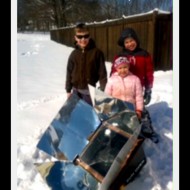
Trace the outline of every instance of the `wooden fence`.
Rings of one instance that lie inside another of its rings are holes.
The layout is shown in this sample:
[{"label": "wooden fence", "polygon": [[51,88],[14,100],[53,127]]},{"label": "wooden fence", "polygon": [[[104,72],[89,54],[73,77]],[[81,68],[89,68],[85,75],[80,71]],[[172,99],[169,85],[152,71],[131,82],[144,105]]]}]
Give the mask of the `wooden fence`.
[{"label": "wooden fence", "polygon": [[[157,10],[155,10],[147,14],[132,16],[128,16],[128,17],[115,20],[98,23],[89,24],[88,26],[90,30],[91,37],[95,40],[97,47],[101,49],[104,53],[107,61],[112,61],[115,54],[116,54],[122,49],[117,44],[118,39],[122,31],[126,27],[131,27],[135,29],[140,40],[141,47],[145,49],[151,53],[154,62],[154,66],[155,70],[171,70],[173,67],[172,53],[173,47],[173,35],[172,37],[173,31],[173,25],[172,27],[173,18],[172,13],[163,13]],[[73,27],[65,27],[67,28],[62,28],[50,31],[51,40],[53,40],[59,43],[69,46],[74,47],[74,32]]]}]

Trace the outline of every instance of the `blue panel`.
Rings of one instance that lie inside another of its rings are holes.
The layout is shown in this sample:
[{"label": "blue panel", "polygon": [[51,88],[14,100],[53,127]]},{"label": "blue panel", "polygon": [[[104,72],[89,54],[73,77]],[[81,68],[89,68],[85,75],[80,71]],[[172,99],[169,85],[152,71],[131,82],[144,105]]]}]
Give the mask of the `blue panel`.
[{"label": "blue panel", "polygon": [[73,160],[76,155],[80,154],[83,149],[88,143],[88,138],[96,129],[101,123],[93,107],[88,104],[82,100],[80,100],[77,96],[73,95],[63,106],[44,134],[38,143],[37,147],[47,153],[57,158],[60,154],[66,159]]},{"label": "blue panel", "polygon": [[108,119],[116,114],[125,110],[130,110],[131,112],[135,112],[134,107],[132,103],[120,100],[107,95],[103,92],[100,92],[102,91],[96,89],[95,92],[95,103],[94,108],[98,115],[101,121],[107,120]]},{"label": "blue panel", "polygon": [[75,166],[72,162],[62,161],[55,161],[57,162],[53,162],[41,164],[36,164],[37,169],[40,173],[51,189],[52,190],[97,190],[98,188],[98,181],[82,168],[79,166]]}]

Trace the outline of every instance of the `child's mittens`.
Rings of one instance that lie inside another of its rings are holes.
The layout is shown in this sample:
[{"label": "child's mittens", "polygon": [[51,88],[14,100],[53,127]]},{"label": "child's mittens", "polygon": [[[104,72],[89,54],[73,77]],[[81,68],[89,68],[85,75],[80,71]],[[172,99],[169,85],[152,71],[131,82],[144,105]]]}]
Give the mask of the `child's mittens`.
[{"label": "child's mittens", "polygon": [[136,113],[139,120],[141,119],[142,115],[142,111],[138,110],[136,110]]}]

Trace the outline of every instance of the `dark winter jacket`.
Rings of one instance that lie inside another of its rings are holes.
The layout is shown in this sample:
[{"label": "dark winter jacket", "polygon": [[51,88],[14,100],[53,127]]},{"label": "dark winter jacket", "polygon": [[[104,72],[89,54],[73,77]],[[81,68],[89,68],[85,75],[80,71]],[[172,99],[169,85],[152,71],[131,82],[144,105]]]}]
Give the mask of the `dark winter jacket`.
[{"label": "dark winter jacket", "polygon": [[67,65],[66,82],[66,91],[69,93],[73,87],[77,89],[88,89],[88,84],[92,85],[92,86],[96,87],[96,83],[99,81],[101,90],[104,90],[105,86],[107,82],[107,73],[105,64],[105,60],[103,52],[96,47],[95,43],[91,38],[89,42],[89,43],[85,49],[83,50],[78,46],[75,47],[75,50],[72,51],[69,57]]}]

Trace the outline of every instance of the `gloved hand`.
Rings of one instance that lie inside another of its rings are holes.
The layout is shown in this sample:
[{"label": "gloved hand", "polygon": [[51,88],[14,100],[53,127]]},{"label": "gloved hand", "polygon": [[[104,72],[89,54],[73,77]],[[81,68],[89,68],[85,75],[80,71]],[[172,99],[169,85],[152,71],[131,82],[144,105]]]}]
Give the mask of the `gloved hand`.
[{"label": "gloved hand", "polygon": [[142,115],[142,111],[138,110],[136,110],[136,113],[139,120],[141,119]]},{"label": "gloved hand", "polygon": [[149,104],[149,103],[151,100],[151,96],[152,90],[150,89],[146,89],[144,95],[144,103],[145,105]]}]

